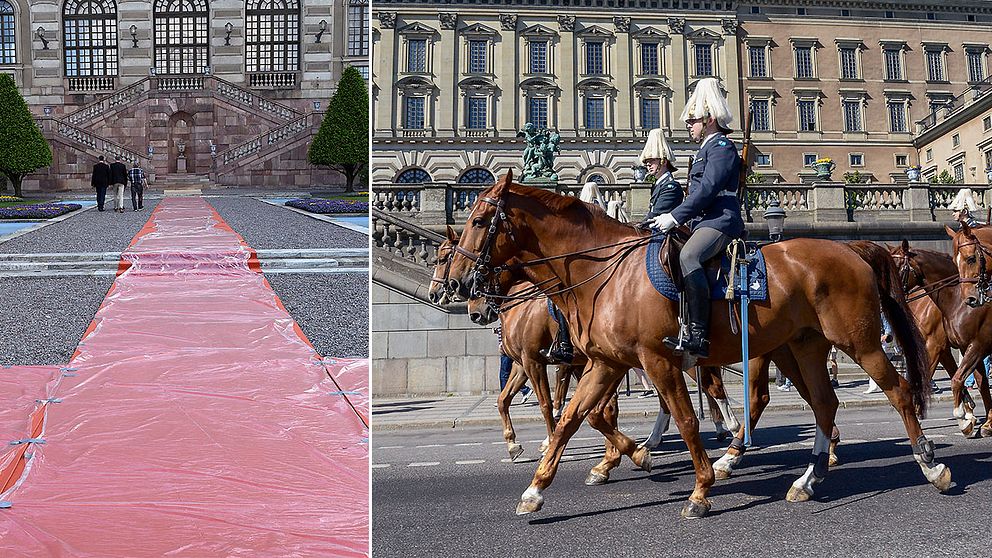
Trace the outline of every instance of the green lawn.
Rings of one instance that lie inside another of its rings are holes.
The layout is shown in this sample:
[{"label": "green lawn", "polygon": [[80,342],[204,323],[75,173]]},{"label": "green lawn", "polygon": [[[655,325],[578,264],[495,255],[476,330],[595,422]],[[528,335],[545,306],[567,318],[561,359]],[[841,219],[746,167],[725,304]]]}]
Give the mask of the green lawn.
[{"label": "green lawn", "polygon": [[368,192],[354,192],[352,193],[332,194],[327,194],[316,196],[323,199],[336,200],[341,200],[362,201],[369,202],[369,197]]},{"label": "green lawn", "polygon": [[25,199],[21,201],[4,201],[4,196],[0,194],[0,208],[5,207],[10,207],[44,202],[45,200],[29,199]]}]

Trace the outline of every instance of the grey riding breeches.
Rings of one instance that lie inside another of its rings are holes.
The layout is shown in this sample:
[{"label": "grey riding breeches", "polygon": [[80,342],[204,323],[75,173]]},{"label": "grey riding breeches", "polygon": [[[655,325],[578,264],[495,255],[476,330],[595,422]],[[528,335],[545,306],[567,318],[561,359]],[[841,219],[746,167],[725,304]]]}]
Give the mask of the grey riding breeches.
[{"label": "grey riding breeches", "polygon": [[718,254],[728,246],[732,239],[727,235],[715,229],[705,227],[701,227],[693,232],[681,251],[679,259],[683,276],[687,276],[694,271],[702,269],[703,263]]}]

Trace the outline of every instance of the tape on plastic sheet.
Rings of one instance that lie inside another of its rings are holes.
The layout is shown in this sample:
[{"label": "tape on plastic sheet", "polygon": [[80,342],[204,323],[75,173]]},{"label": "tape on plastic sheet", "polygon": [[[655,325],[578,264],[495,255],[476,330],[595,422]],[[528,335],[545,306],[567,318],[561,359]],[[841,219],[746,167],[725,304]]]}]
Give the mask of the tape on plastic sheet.
[{"label": "tape on plastic sheet", "polygon": [[357,391],[331,391],[333,392],[328,392],[328,395],[346,396],[349,395],[361,395],[361,392]]},{"label": "tape on plastic sheet", "polygon": [[35,399],[36,403],[62,403],[64,399],[60,398],[49,398],[45,399]]},{"label": "tape on plastic sheet", "polygon": [[8,509],[12,507],[12,502],[8,501],[0,501],[0,509]]},{"label": "tape on plastic sheet", "polygon": [[42,438],[26,438],[24,439],[17,440],[9,442],[9,445],[14,446],[31,443],[38,444],[42,445],[46,443],[46,440]]}]

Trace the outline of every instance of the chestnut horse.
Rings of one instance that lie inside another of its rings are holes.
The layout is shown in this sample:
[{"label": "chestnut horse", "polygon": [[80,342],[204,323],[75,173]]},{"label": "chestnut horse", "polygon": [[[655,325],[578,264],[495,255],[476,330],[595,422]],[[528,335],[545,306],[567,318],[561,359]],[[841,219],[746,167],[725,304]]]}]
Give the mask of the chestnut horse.
[{"label": "chestnut horse", "polygon": [[[990,291],[989,272],[992,266],[989,261],[989,249],[992,245],[992,227],[970,227],[963,222],[961,228],[957,233],[948,227],[944,227],[952,240],[952,261],[960,277],[959,293],[959,303],[953,310],[945,311],[945,326],[951,336],[962,335],[967,347],[962,356],[952,383],[954,390],[954,415],[961,420],[968,421],[969,408],[962,394],[964,390],[963,383],[965,378],[971,371],[975,371],[976,383],[983,380],[980,368],[982,359],[992,351],[992,313],[987,305]],[[986,407],[987,417],[980,430],[983,435],[992,434],[992,398],[988,398],[988,382],[983,382],[982,396]],[[963,432],[966,425],[962,424]]]},{"label": "chestnut horse", "polygon": [[[976,419],[974,413],[975,403],[963,385],[963,379],[971,372],[959,367],[949,350],[954,347],[966,354],[971,345],[980,342],[982,324],[992,308],[985,306],[975,309],[968,308],[957,288],[958,269],[951,257],[945,253],[911,248],[905,239],[899,247],[890,250],[899,263],[900,276],[907,294],[918,293],[919,298],[910,302],[910,307],[925,338],[929,362],[928,377],[932,378],[938,363],[942,364],[952,380],[952,388],[955,398],[954,415],[958,420],[961,431],[967,437],[975,433]],[[973,368],[987,414],[987,419],[978,432],[983,436],[992,436],[992,397],[979,357],[979,363]],[[962,380],[955,382],[959,369],[963,370],[961,374]]]},{"label": "chestnut horse", "polygon": [[[584,418],[605,404],[605,395],[632,366],[644,368],[662,394],[689,449],[696,475],[695,487],[682,511],[683,518],[703,517],[712,506],[706,497],[714,481],[714,470],[699,438],[699,426],[680,370],[682,362],[660,342],[664,336],[678,334],[678,305],[660,295],[645,277],[644,264],[648,234],[595,212],[581,201],[513,183],[510,173],[480,196],[469,215],[459,243],[447,267],[448,289],[464,301],[505,265],[524,274],[534,284],[543,285],[566,316],[574,343],[591,361],[552,438],[551,444],[517,507],[517,514],[536,512],[543,506],[543,492],[552,482],[566,444]],[[879,293],[875,272],[896,274],[895,268],[875,270],[845,245],[825,240],[794,239],[767,246],[763,250],[769,275],[769,302],[754,303],[749,324],[750,350],[754,356],[768,355],[788,344],[807,387],[817,426],[811,465],[789,490],[789,501],[809,500],[814,486],[826,477],[829,440],[839,402],[823,369],[831,343],[850,356],[877,382],[901,416],[923,475],[941,491],[951,486],[950,469],[935,460],[933,445],[923,434],[916,414],[926,410],[923,343],[905,304],[898,280],[891,282],[891,292]],[[722,365],[741,361],[739,336],[720,320],[714,320],[711,334],[712,354],[700,365]],[[879,305],[884,309],[907,356],[909,382],[897,373],[881,348]],[[635,442],[601,420],[595,426],[624,454]],[[729,309],[724,302],[713,305],[714,317],[728,316]]]}]

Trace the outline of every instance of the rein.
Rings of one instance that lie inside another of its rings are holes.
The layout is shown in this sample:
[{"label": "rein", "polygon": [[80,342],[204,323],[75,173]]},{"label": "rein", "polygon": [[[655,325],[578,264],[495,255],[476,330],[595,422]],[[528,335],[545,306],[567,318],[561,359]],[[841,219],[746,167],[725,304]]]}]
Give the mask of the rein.
[{"label": "rein", "polygon": [[[961,282],[960,277],[955,275],[949,276],[942,279],[921,285],[910,286],[910,273],[919,282],[925,281],[919,272],[911,266],[909,256],[902,254],[893,254],[892,258],[904,260],[899,267],[899,273],[903,289],[906,295],[906,302],[911,302],[926,297],[947,287],[955,286]],[[922,291],[912,296],[909,294],[917,291]]]},{"label": "rein", "polygon": [[979,276],[976,278],[960,278],[960,283],[975,283],[975,287],[978,294],[978,306],[984,305],[988,301],[989,292],[992,287],[990,283],[989,274],[987,267],[986,255],[992,256],[992,252],[985,246],[981,242],[975,235],[967,235],[972,241],[958,245],[958,252],[962,247],[975,245],[978,259],[979,269]]}]

